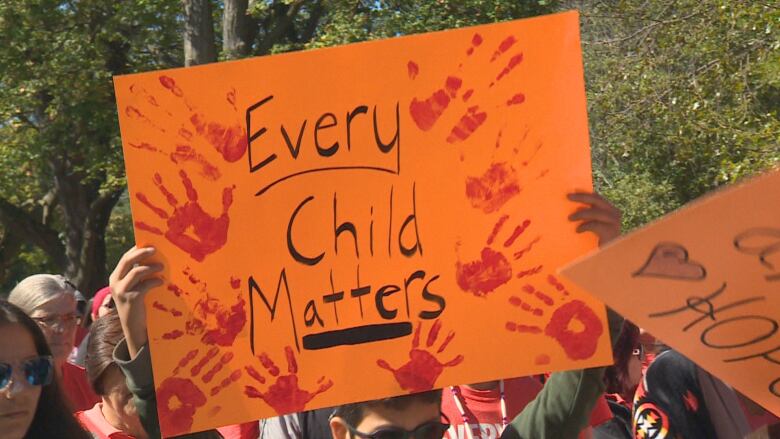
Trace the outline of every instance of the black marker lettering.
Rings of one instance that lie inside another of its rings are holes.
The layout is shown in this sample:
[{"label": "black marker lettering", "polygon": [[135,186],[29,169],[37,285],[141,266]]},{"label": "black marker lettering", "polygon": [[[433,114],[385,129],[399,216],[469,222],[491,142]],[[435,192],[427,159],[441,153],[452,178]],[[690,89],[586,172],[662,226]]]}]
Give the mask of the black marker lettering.
[{"label": "black marker lettering", "polygon": [[[420,255],[423,255],[422,245],[420,241],[417,216],[416,211],[416,182],[413,185],[412,197],[413,213],[406,218],[399,231],[398,240],[399,247],[402,254],[407,257],[410,257],[419,251]],[[408,247],[403,244],[403,237],[406,227],[414,221],[415,243],[412,247]]]},{"label": "black marker lettering", "polygon": [[347,232],[351,234],[353,238],[356,256],[359,258],[359,254],[357,233],[355,225],[351,222],[344,222],[338,225],[337,214],[337,194],[334,192],[333,203],[333,217],[334,239],[334,250],[336,255],[338,255],[338,238],[343,232]]},{"label": "black marker lettering", "polygon": [[384,285],[377,291],[375,297],[375,301],[376,307],[379,313],[382,318],[387,320],[391,320],[395,318],[397,314],[397,309],[388,310],[385,306],[384,302],[384,298],[400,291],[399,287],[395,285]]},{"label": "black marker lettering", "polygon": [[315,321],[322,327],[324,327],[324,323],[322,319],[319,315],[314,300],[310,300],[307,304],[304,311],[304,319],[306,327],[310,327],[314,325]]},{"label": "black marker lettering", "polygon": [[[324,157],[329,157],[333,155],[338,151],[339,145],[338,141],[334,142],[331,146],[324,148],[320,145],[319,138],[319,131],[336,126],[337,122],[335,115],[331,113],[325,113],[316,121],[314,132],[314,143],[319,154]],[[327,117],[331,121],[326,124],[323,123]]]},{"label": "black marker lettering", "polygon": [[268,128],[264,127],[260,128],[257,132],[252,132],[251,123],[251,113],[258,108],[273,99],[273,95],[267,97],[247,108],[245,113],[246,123],[246,131],[248,142],[247,153],[250,173],[254,173],[277,158],[276,154],[270,154],[258,164],[255,164],[252,158],[252,143],[266,132]]},{"label": "black marker lettering", "polygon": [[368,108],[366,105],[360,105],[356,107],[351,111],[347,113],[347,146],[348,150],[351,150],[351,125],[353,118],[360,114],[367,114]]},{"label": "black marker lettering", "polygon": [[289,253],[296,261],[306,265],[315,265],[322,260],[324,256],[324,252],[315,257],[309,257],[305,256],[297,250],[293,242],[292,229],[295,220],[299,212],[306,204],[314,199],[314,196],[309,196],[299,204],[293,212],[290,218],[287,229],[287,245]]},{"label": "black marker lettering", "polygon": [[300,128],[296,142],[295,146],[293,146],[286,129],[285,129],[284,125],[280,125],[280,130],[284,138],[286,144],[293,158],[296,160],[300,152],[301,143],[307,122],[305,119]]},{"label": "black marker lettering", "polygon": [[441,296],[430,292],[429,289],[430,284],[439,278],[439,275],[435,275],[425,284],[422,295],[424,300],[435,303],[439,306],[435,311],[421,311],[418,316],[423,319],[434,319],[438,318],[446,307],[446,303],[445,299]]},{"label": "black marker lettering", "polygon": [[[778,323],[769,318],[761,316],[739,316],[720,321],[713,324],[703,331],[700,338],[702,343],[708,347],[716,349],[728,349],[744,347],[760,342],[769,338],[775,334],[778,330]],[[757,336],[755,338],[737,343],[725,344],[715,344],[708,336],[710,332],[724,325],[738,321],[744,321],[744,320],[768,322],[771,328],[768,332]]]}]

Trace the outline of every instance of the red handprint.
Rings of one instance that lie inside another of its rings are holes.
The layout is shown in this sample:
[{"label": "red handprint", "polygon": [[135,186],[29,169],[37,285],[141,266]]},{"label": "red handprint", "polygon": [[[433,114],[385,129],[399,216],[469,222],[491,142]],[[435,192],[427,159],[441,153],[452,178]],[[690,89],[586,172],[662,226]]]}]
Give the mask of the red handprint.
[{"label": "red handprint", "polygon": [[[551,297],[530,284],[526,284],[522,289],[528,297],[524,298],[514,295],[509,298],[510,304],[533,316],[532,319],[537,320],[545,315],[547,309],[555,307],[552,313],[544,329],[537,325],[514,322],[506,322],[506,329],[513,332],[536,334],[543,334],[554,339],[563,349],[568,358],[575,360],[582,360],[592,357],[596,351],[599,339],[604,330],[603,325],[596,314],[587,304],[580,300],[571,300],[556,307],[556,301]],[[548,283],[564,296],[564,300],[569,295],[568,291],[562,283],[552,275],[548,275]]]},{"label": "red handprint", "polygon": [[[235,113],[235,123],[224,124],[210,119],[192,104],[173,78],[165,75],[158,76],[159,86],[171,93],[187,115],[188,124],[180,125],[171,141],[176,143],[176,153],[170,152],[170,158],[175,162],[196,162],[205,169],[214,167],[199,154],[194,151],[199,149],[188,144],[195,141],[196,136],[219,153],[226,162],[232,163],[237,161],[245,155],[248,145],[246,132],[242,127],[241,120],[236,105],[236,90],[231,90],[225,94],[226,101]],[[143,97],[146,103],[144,111],[135,106],[126,106],[125,113],[128,117],[142,122],[165,134],[170,134],[164,127],[172,125],[173,114],[170,109],[161,107],[157,98],[141,86],[134,84],[129,87],[133,94]],[[142,142],[129,144],[136,148],[158,151],[154,146]],[[161,123],[155,123],[159,120],[165,120]]]},{"label": "red handprint", "polygon": [[[482,249],[479,259],[465,263],[458,261],[456,265],[456,280],[460,288],[477,296],[485,296],[511,280],[513,273],[512,263],[503,253],[492,248],[493,242],[509,218],[509,215],[503,215],[496,223],[486,242],[486,246]],[[502,244],[505,249],[512,247],[517,239],[531,226],[531,221],[527,219],[515,226],[512,232]],[[541,239],[537,237],[521,249],[514,252],[514,260],[519,260]],[[520,271],[516,277],[523,277],[534,274],[541,270],[541,265],[527,270]]]},{"label": "red handprint", "polygon": [[154,177],[155,184],[173,210],[171,214],[151,203],[145,194],[138,192],[135,197],[150,209],[160,218],[166,221],[168,230],[164,232],[158,228],[141,221],[136,221],[135,225],[141,230],[164,236],[172,243],[187,253],[197,261],[202,262],[206,256],[220,249],[225,245],[230,221],[228,211],[233,201],[233,187],[224,188],[222,196],[222,211],[220,216],[216,217],[212,216],[203,209],[198,200],[198,194],[185,171],[180,170],[179,174],[187,195],[187,202],[180,206],[177,199],[164,185],[161,176],[156,173]]},{"label": "red handprint", "polygon": [[[461,69],[464,64],[460,64],[458,73],[447,75],[442,87],[434,91],[427,97],[421,100],[416,98],[412,99],[409,108],[410,114],[416,125],[423,131],[427,131],[434,127],[439,120],[450,107],[450,104],[458,98],[458,94],[464,85]],[[446,139],[447,143],[458,143],[466,140],[487,120],[488,112],[482,110],[479,105],[465,105],[475,93],[475,88],[468,88],[461,96],[463,113],[458,120],[452,127]],[[521,51],[512,56],[505,66],[499,70],[494,80],[484,86],[491,88],[514,70],[524,59]],[[512,47],[517,41],[512,35],[503,40],[492,54],[487,64],[493,63]],[[480,34],[474,34],[466,54],[469,58],[477,52],[484,41]],[[525,102],[525,96],[521,93],[515,93],[505,100],[506,105],[516,105]],[[414,61],[410,61],[406,64],[410,79],[416,78],[421,70]]]},{"label": "red handprint", "polygon": [[[197,384],[193,380],[201,375],[202,370],[220,354],[220,348],[212,347],[190,369],[188,378],[177,377],[181,370],[198,357],[199,353],[198,349],[188,352],[179,362],[173,372],[173,376],[166,378],[156,390],[160,426],[163,433],[166,437],[173,436],[189,432],[192,426],[195,414],[199,409],[207,404],[207,397]],[[222,355],[200,379],[203,384],[210,384],[221,371],[233,358],[233,354],[229,352]],[[228,374],[223,374],[224,378],[211,387],[209,395],[213,397],[220,393],[223,389],[237,382],[241,376],[241,370],[235,370]],[[215,413],[221,408],[215,407],[211,414]]]},{"label": "red handprint", "polygon": [[[217,299],[208,292],[205,284],[190,274],[188,278],[190,283],[199,288],[199,293],[202,297],[195,303],[193,313],[184,324],[184,331],[176,330],[163,334],[162,339],[173,340],[187,334],[201,337],[201,342],[207,345],[232,346],[235,340],[243,329],[247,321],[247,317],[245,309],[245,301],[237,291],[235,303],[231,307],[224,306],[222,300]],[[179,318],[183,315],[182,311],[167,307],[156,301],[152,304],[153,308],[169,313],[173,318]],[[170,283],[168,289],[178,296],[183,294],[188,296],[192,294],[175,284]],[[236,290],[241,286],[238,279],[231,278],[230,284],[232,289]]]},{"label": "red handprint", "polygon": [[[330,380],[325,381],[324,375],[317,381],[318,389],[313,392],[306,391],[298,388],[297,365],[292,348],[288,345],[285,349],[288,367],[288,375],[280,375],[280,370],[267,354],[263,353],[257,357],[269,375],[277,380],[263,392],[253,386],[245,386],[245,394],[251,398],[260,398],[275,410],[279,415],[303,411],[307,403],[315,397],[331,388],[334,383]],[[251,366],[245,366],[246,372],[260,384],[266,384],[266,378]]]},{"label": "red handprint", "polygon": [[[377,360],[377,365],[382,368],[391,371],[402,389],[412,393],[434,389],[436,381],[446,367],[454,367],[461,363],[464,359],[463,355],[458,355],[451,360],[445,363],[440,362],[428,349],[420,349],[420,335],[422,322],[417,326],[412,343],[412,348],[409,353],[409,361],[397,369],[392,368],[384,359]],[[441,322],[437,319],[431,328],[426,341],[426,348],[432,348],[436,342],[441,328]],[[456,334],[451,331],[437,350],[436,354],[443,353]]]}]

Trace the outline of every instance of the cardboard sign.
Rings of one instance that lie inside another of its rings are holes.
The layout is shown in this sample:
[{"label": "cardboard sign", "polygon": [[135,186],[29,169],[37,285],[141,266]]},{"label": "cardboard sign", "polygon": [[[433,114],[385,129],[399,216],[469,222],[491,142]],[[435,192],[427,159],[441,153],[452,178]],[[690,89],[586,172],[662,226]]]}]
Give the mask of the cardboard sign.
[{"label": "cardboard sign", "polygon": [[780,171],[775,171],[742,185],[716,193],[664,218],[592,255],[563,269],[562,274],[586,289],[622,314],[695,362],[700,366],[774,413],[780,416],[780,212]]},{"label": "cardboard sign", "polygon": [[168,435],[304,410],[463,383],[609,363],[610,355],[603,305],[555,279],[556,268],[595,247],[595,237],[577,234],[566,216],[579,208],[564,197],[572,190],[591,190],[587,120],[576,12],[535,19],[176,70],[117,77],[115,81],[137,242],[155,245],[166,268],[166,284],[148,297],[149,328],[161,424]]}]

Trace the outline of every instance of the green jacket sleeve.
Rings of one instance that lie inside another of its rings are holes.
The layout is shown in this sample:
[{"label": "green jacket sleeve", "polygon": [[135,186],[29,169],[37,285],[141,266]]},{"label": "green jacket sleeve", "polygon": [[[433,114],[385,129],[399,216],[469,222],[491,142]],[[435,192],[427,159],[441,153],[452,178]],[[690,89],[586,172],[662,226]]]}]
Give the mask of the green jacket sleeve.
[{"label": "green jacket sleeve", "polygon": [[[157,404],[153,379],[150,353],[148,345],[143,346],[134,359],[130,359],[126,342],[123,338],[113,351],[113,358],[124,374],[128,388],[133,395],[133,401],[143,426],[151,439],[157,439],[161,438],[157,409]],[[205,432],[195,433],[179,436],[179,438],[194,439],[214,439],[221,438],[220,434],[214,430]]]},{"label": "green jacket sleeve", "polygon": [[[500,437],[504,439],[563,439],[576,438],[580,431],[587,426],[592,411],[598,399],[606,389],[603,379],[605,368],[595,368],[561,372],[552,374],[542,390],[511,423]],[[623,318],[608,308],[608,318],[611,342],[614,343],[622,327]]]}]

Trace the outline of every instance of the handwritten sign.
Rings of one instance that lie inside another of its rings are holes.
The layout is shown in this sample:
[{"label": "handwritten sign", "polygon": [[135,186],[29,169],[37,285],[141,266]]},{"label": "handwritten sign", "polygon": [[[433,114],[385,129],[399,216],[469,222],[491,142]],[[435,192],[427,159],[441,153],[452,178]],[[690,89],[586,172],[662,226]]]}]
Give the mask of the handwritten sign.
[{"label": "handwritten sign", "polygon": [[147,302],[153,363],[162,429],[169,435],[314,408],[426,390],[447,385],[609,363],[610,355],[603,305],[555,279],[556,268],[595,247],[594,237],[578,234],[566,217],[579,207],[565,200],[566,192],[591,189],[587,120],[576,12],[542,18],[183,69],[117,77],[115,82],[137,242],[155,245],[166,268],[166,285],[151,293]]},{"label": "handwritten sign", "polygon": [[565,276],[602,299],[612,307],[776,415],[780,414],[780,234],[780,171],[775,171],[745,184],[716,193],[660,220],[599,252],[565,268],[562,272]]}]

